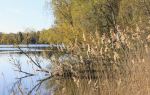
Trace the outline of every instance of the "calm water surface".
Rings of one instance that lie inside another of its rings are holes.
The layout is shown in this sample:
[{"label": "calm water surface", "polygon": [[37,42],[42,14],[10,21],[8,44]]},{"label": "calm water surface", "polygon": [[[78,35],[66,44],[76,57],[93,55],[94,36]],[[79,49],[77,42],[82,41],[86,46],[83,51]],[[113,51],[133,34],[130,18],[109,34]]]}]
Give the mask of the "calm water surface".
[{"label": "calm water surface", "polygon": [[[18,93],[17,94],[17,90],[15,92],[15,89],[19,89],[18,88],[23,90],[26,94],[37,84],[38,80],[42,79],[42,78],[46,77],[45,73],[41,73],[37,72],[38,69],[26,55],[16,52],[16,48],[14,48],[8,47],[10,48],[10,52],[7,46],[7,48],[3,47],[1,49],[0,47],[1,52],[0,53],[0,95],[11,95],[9,94],[13,92],[16,93],[17,95],[21,95]],[[41,55],[34,53],[35,54],[30,53],[29,56],[36,62],[40,63],[42,67],[46,67],[45,68],[51,64],[51,61],[47,58]],[[44,85],[41,85],[38,89],[38,91],[36,92],[33,92],[32,95],[35,95],[35,93],[40,93],[40,95],[52,95],[52,92],[49,90],[47,88],[46,90]],[[14,70],[19,70],[15,67],[20,65],[22,70],[27,72],[35,74],[35,76],[27,77],[28,78],[17,79],[25,76],[25,74],[21,73],[20,73]],[[34,48],[30,48],[30,49],[35,50],[35,46]],[[26,50],[29,48],[25,48],[24,46],[24,50]]]}]

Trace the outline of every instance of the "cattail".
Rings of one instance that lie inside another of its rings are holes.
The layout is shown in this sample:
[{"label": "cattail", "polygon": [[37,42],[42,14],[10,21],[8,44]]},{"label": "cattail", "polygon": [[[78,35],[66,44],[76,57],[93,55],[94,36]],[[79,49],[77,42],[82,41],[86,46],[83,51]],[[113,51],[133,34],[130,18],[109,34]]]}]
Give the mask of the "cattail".
[{"label": "cattail", "polygon": [[116,47],[117,48],[119,48],[117,49],[121,48],[121,44],[118,42],[115,43]]},{"label": "cattail", "polygon": [[105,33],[104,33],[101,38],[101,43],[104,44],[106,37]]},{"label": "cattail", "polygon": [[88,48],[87,52],[90,52],[91,50],[89,43],[88,46],[87,44]]},{"label": "cattail", "polygon": [[114,58],[115,62],[119,57],[119,54],[116,52],[114,52]]},{"label": "cattail", "polygon": [[83,58],[81,55],[80,58],[81,63],[84,63]]},{"label": "cattail", "polygon": [[77,36],[75,39],[75,46],[77,46],[78,40]]},{"label": "cattail", "polygon": [[86,41],[86,37],[83,31],[83,41]]},{"label": "cattail", "polygon": [[141,31],[138,25],[136,23],[136,32],[141,32]]},{"label": "cattail", "polygon": [[96,38],[98,41],[98,46],[100,43],[99,39],[100,41],[100,36],[96,27],[96,33],[95,31]]},{"label": "cattail", "polygon": [[146,39],[147,39],[148,42],[150,42],[150,34],[149,34]]},{"label": "cattail", "polygon": [[145,61],[144,57],[143,59],[142,57],[142,63],[146,62]]},{"label": "cattail", "polygon": [[104,52],[107,52],[108,50],[108,46],[106,46]]},{"label": "cattail", "polygon": [[124,33],[122,33],[120,38],[122,43],[125,43],[126,35],[125,37]]},{"label": "cattail", "polygon": [[117,24],[116,28],[118,32],[121,32],[120,26],[118,25]]},{"label": "cattail", "polygon": [[79,87],[79,79],[78,79],[74,77],[72,77],[73,81],[77,84],[77,87]]},{"label": "cattail", "polygon": [[134,59],[133,58],[131,61],[134,65],[135,63]]},{"label": "cattail", "polygon": [[78,88],[79,86],[79,81],[80,83],[79,79],[78,79],[74,77],[73,76],[73,80],[76,84]]},{"label": "cattail", "polygon": [[90,85],[92,80],[91,79],[88,81],[88,85]]},{"label": "cattail", "polygon": [[116,40],[119,41],[120,41],[120,33],[118,31],[115,36],[116,36]]},{"label": "cattail", "polygon": [[117,86],[119,87],[120,86],[122,82],[120,78],[119,79],[117,82]]},{"label": "cattail", "polygon": [[101,56],[103,53],[103,49],[101,47],[100,52]]},{"label": "cattail", "polygon": [[148,55],[148,45],[146,43],[145,48],[145,50]]}]

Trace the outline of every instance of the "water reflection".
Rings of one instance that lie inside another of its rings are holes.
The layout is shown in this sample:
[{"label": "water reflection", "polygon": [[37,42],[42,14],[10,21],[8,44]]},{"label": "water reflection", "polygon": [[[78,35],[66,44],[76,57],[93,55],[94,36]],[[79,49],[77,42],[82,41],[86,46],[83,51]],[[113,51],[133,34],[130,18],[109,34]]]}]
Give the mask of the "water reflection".
[{"label": "water reflection", "polygon": [[[41,73],[38,72],[39,68],[34,64],[33,65],[33,61],[37,63],[41,66],[45,68],[49,65],[51,64],[50,60],[43,56],[38,54],[29,54],[29,56],[27,56],[24,54],[10,53],[12,54],[6,53],[4,54],[0,54],[0,95],[9,95],[11,93],[15,95],[19,95],[24,93],[25,95],[29,93],[37,84],[39,81],[40,80],[47,77],[48,76],[44,74],[46,73],[39,72]],[[37,93],[41,95],[42,94],[46,95],[50,95],[50,92],[47,90],[45,90],[43,84],[40,84],[40,86],[35,88],[35,89],[37,89],[30,94],[35,95]],[[18,67],[19,65],[22,71],[23,72],[25,71],[26,73],[24,73],[17,72],[19,71]],[[33,76],[28,76],[27,72],[28,73],[32,74],[31,73],[35,75]],[[32,60],[30,59],[31,57],[32,59]]]},{"label": "water reflection", "polygon": [[62,53],[60,53],[56,50],[60,50],[64,49],[64,45],[52,45],[54,44],[49,45],[45,45],[41,44],[43,45],[20,45],[16,46],[12,45],[0,45],[0,95],[43,95],[53,95],[55,86],[47,88],[47,81],[50,81],[51,79],[51,67],[52,63],[50,59],[50,57],[56,53],[57,53],[58,56],[62,55]]},{"label": "water reflection", "polygon": [[[51,67],[53,60],[52,61],[47,57],[50,57],[46,55],[52,55],[51,53],[47,52],[43,54],[43,52],[41,53],[37,53],[31,54],[33,53],[23,54],[25,53],[19,54],[15,53],[7,54],[0,54],[0,74],[1,72],[0,79],[0,95],[47,95],[100,95],[99,90],[103,90],[96,87],[101,82],[94,79],[92,80],[90,80],[86,78],[80,79],[81,78],[68,77],[68,78],[64,76],[55,76],[51,75],[50,67]],[[75,61],[75,59],[64,53],[62,57],[62,53],[57,53],[57,55],[60,61],[66,60],[70,60],[70,59]]]}]

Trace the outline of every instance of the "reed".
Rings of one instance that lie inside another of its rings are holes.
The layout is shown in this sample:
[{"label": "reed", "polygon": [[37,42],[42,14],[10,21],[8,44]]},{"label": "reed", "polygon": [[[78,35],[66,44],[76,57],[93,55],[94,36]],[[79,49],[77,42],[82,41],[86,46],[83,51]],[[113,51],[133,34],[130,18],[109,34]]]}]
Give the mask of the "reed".
[{"label": "reed", "polygon": [[52,60],[53,65],[52,74],[53,74],[62,78],[56,81],[59,87],[55,94],[58,95],[150,95],[149,85],[150,87],[150,64],[149,66],[150,58],[149,52],[150,32],[148,26],[143,26],[139,24],[131,27],[122,28],[118,25],[116,27],[117,31],[112,30],[108,33],[103,33],[101,36],[97,30],[95,33],[87,34],[83,30],[83,41],[79,43],[78,39],[75,40],[75,43],[67,47],[67,51],[69,52],[69,56],[74,57],[67,60],[59,61],[58,59]]}]

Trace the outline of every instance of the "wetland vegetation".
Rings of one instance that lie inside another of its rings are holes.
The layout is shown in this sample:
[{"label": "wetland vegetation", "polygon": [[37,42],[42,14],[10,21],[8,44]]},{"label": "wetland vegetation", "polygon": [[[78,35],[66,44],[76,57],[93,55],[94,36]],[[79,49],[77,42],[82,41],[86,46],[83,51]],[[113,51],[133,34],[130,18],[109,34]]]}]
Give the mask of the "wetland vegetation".
[{"label": "wetland vegetation", "polygon": [[[1,34],[0,39],[0,44],[13,44],[19,49],[20,53],[13,53],[7,52],[7,54],[0,51],[0,62],[2,62],[0,65],[2,75],[0,78],[1,81],[0,84],[3,84],[2,89],[0,85],[0,94],[7,94],[11,93],[13,95],[150,95],[150,53],[149,49],[150,43],[150,1],[148,0],[86,0],[51,0],[47,3],[53,10],[55,18],[55,25],[51,28],[39,31],[28,31],[24,33],[20,32],[17,34]],[[22,49],[24,48],[20,44],[37,44],[36,49],[39,51],[34,51],[32,45],[24,47],[28,49],[28,52]],[[38,44],[47,44],[40,48],[42,46]],[[48,45],[52,45],[53,43],[53,47],[46,46]],[[9,85],[5,84],[8,80]],[[7,59],[10,54],[10,60]],[[1,45],[0,49],[2,49]],[[6,67],[5,69],[2,67]]]}]

